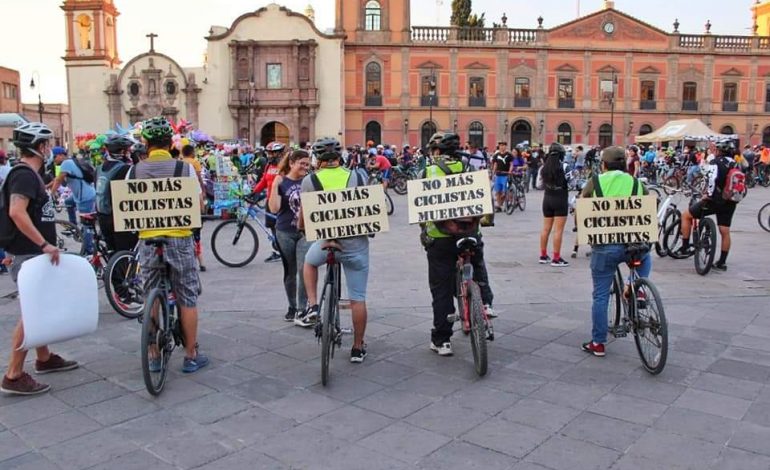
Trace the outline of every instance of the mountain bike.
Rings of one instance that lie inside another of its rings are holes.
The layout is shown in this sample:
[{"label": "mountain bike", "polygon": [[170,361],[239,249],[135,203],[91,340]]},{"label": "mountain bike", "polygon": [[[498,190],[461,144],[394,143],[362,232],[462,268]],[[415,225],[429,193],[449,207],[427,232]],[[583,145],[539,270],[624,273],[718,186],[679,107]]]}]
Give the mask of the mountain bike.
[{"label": "mountain bike", "polygon": [[665,368],[668,346],[667,322],[660,294],[650,279],[639,277],[637,270],[641,265],[643,258],[649,250],[649,245],[628,245],[626,249],[627,259],[626,263],[631,271],[628,283],[624,283],[619,266],[616,270],[610,293],[610,301],[608,307],[608,333],[616,338],[626,337],[629,332],[633,334],[637,351],[643,366],[650,374],[657,375]]},{"label": "mountain bike", "polygon": [[508,175],[508,187],[505,194],[504,205],[505,212],[509,215],[513,214],[513,213],[517,207],[522,211],[524,211],[526,207],[526,199],[525,188],[522,175]]},{"label": "mountain bike", "polygon": [[252,219],[263,233],[271,244],[273,249],[277,251],[277,242],[271,231],[267,229],[262,220],[263,216],[275,219],[275,215],[267,212],[259,207],[253,199],[244,196],[241,201],[236,218],[221,222],[214,230],[211,237],[211,246],[213,254],[218,261],[228,267],[242,267],[248,264],[256,257],[259,247],[259,238],[256,230],[247,220]]},{"label": "mountain bike", "polygon": [[770,203],[768,203],[763,206],[759,210],[757,215],[759,224],[762,229],[770,233]]},{"label": "mountain bike", "polygon": [[479,243],[475,237],[465,237],[457,240],[456,245],[460,251],[457,262],[456,293],[459,313],[447,316],[450,322],[460,321],[462,330],[465,334],[470,336],[475,370],[479,376],[483,376],[487,373],[488,361],[487,341],[494,341],[494,332],[491,322],[484,309],[479,285],[473,278],[473,267],[471,263],[471,259]]},{"label": "mountain bike", "polygon": [[160,394],[165,383],[170,358],[173,351],[176,347],[184,347],[184,341],[181,329],[181,320],[175,300],[171,278],[171,267],[164,259],[164,247],[168,243],[167,239],[161,237],[142,241],[147,245],[155,248],[154,257],[146,263],[153,270],[146,286],[152,286],[147,295],[142,313],[141,346],[141,358],[143,378],[148,392],[152,395],[156,396]]},{"label": "mountain bike", "polygon": [[340,316],[341,274],[339,262],[335,259],[335,253],[339,250],[337,245],[332,242],[326,242],[329,244],[323,248],[327,251],[326,272],[319,305],[320,320],[315,325],[315,335],[321,344],[321,373],[322,385],[327,386],[329,378],[329,365],[334,356],[334,350],[341,348],[341,339],[343,332],[340,326]]},{"label": "mountain bike", "polygon": [[666,234],[664,237],[664,243],[668,252],[669,256],[675,259],[684,259],[694,256],[694,261],[696,272],[701,275],[706,275],[712,268],[717,248],[717,226],[713,219],[708,216],[704,216],[699,218],[693,218],[692,232],[694,235],[692,242],[693,249],[689,252],[685,254],[678,253],[681,246],[681,218],[666,229]]},{"label": "mountain bike", "polygon": [[96,213],[79,215],[82,228],[82,243],[80,253],[81,256],[85,256],[94,269],[98,280],[103,281],[105,269],[111,254],[102,234],[97,228],[97,224]]},{"label": "mountain bike", "polygon": [[[373,185],[382,184],[382,172],[376,169],[374,170],[370,170],[369,177],[367,185]],[[387,209],[387,213],[390,217],[394,212],[394,205],[391,197],[388,192],[386,187],[384,191],[385,195]]]},{"label": "mountain bike", "polygon": [[122,316],[129,319],[139,318],[142,314],[144,303],[143,281],[140,274],[139,245],[138,243],[133,250],[118,251],[112,255],[105,269],[104,278],[105,293],[110,304],[115,311]]}]

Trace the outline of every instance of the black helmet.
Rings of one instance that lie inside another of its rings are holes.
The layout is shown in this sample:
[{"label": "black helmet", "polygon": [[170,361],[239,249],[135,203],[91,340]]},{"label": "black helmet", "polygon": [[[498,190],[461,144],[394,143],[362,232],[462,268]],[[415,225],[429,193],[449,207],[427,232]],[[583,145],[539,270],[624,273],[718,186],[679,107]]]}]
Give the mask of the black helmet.
[{"label": "black helmet", "polygon": [[555,142],[551,144],[550,143],[547,155],[557,155],[560,160],[563,159],[566,154],[566,150],[563,145],[557,142]]},{"label": "black helmet", "polygon": [[317,140],[312,146],[312,150],[316,155],[317,159],[320,161],[327,161],[342,158],[342,147],[339,141],[334,138],[329,137],[325,137]]},{"label": "black helmet", "polygon": [[731,156],[736,153],[736,148],[732,140],[721,140],[716,143],[716,148],[721,154]]},{"label": "black helmet", "polygon": [[443,154],[453,156],[456,151],[460,149],[460,140],[459,135],[453,132],[435,132],[428,142],[428,146],[431,150],[438,149]]},{"label": "black helmet", "polygon": [[145,145],[141,143],[137,143],[133,145],[131,153],[132,159],[136,160],[140,159],[138,158],[143,155],[147,155],[147,149]]},{"label": "black helmet", "polygon": [[143,122],[141,136],[151,143],[161,142],[172,137],[174,132],[172,126],[166,118],[162,117],[154,117]]},{"label": "black helmet", "polygon": [[14,129],[12,135],[13,144],[20,149],[31,150],[41,142],[53,138],[53,133],[45,124],[36,122],[29,122],[31,123],[26,123]]},{"label": "black helmet", "polygon": [[109,136],[105,144],[106,147],[109,153],[114,155],[121,154],[126,150],[132,147],[136,143],[132,139],[126,136],[114,134]]}]

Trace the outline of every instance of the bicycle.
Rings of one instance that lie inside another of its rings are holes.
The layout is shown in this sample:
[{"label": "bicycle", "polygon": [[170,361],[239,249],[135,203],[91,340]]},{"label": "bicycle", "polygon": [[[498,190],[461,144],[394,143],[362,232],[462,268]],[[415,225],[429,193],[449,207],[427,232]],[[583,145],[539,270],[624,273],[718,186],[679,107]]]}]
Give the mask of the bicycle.
[{"label": "bicycle", "polygon": [[678,253],[681,246],[681,218],[666,229],[665,242],[666,248],[670,256],[675,259],[684,259],[694,256],[694,261],[696,272],[701,275],[706,275],[712,268],[717,248],[717,227],[715,221],[708,216],[704,216],[699,218],[694,218],[692,230],[695,235],[693,238],[693,250],[685,254]]},{"label": "bicycle", "polygon": [[668,346],[667,321],[659,292],[650,279],[639,277],[637,270],[641,265],[643,257],[649,250],[649,245],[629,245],[626,249],[627,259],[626,263],[631,271],[628,283],[624,283],[619,266],[616,270],[610,293],[610,302],[608,306],[608,333],[615,338],[627,337],[628,333],[633,333],[637,351],[643,366],[650,374],[656,375],[663,371],[666,363]]},{"label": "bicycle", "polygon": [[524,211],[526,207],[526,199],[525,188],[523,182],[523,177],[520,175],[509,175],[508,178],[508,189],[507,187],[504,203],[505,212],[509,215],[513,214],[513,213],[517,207],[522,211]]},{"label": "bicycle", "polygon": [[[237,218],[221,222],[214,230],[211,237],[211,246],[213,254],[218,261],[228,267],[242,267],[248,264],[256,257],[259,247],[259,237],[254,227],[247,222],[250,217],[257,225],[264,234],[275,250],[277,246],[277,240],[262,221],[262,215],[275,219],[276,216],[261,209],[253,199],[244,196],[239,205]],[[249,236],[243,237],[244,229]]]},{"label": "bicycle", "polygon": [[[380,170],[374,169],[376,170],[370,171],[368,180],[367,185],[373,185],[382,184],[382,173]],[[384,190],[387,208],[387,213],[390,217],[394,212],[394,205],[391,197],[386,188]]]},{"label": "bicycle", "polygon": [[104,280],[105,293],[110,304],[115,311],[122,316],[129,319],[136,319],[141,316],[144,304],[143,295],[143,284],[140,273],[139,243],[130,251],[125,250],[114,253],[110,259],[105,269]]},{"label": "bicycle", "polygon": [[770,233],[770,203],[768,203],[763,206],[759,210],[757,215],[759,224],[762,229]]},{"label": "bicycle", "polygon": [[459,313],[448,315],[448,322],[462,321],[461,328],[466,335],[470,335],[475,370],[478,376],[483,376],[487,373],[488,361],[487,341],[494,341],[494,333],[491,321],[486,314],[481,297],[480,287],[473,278],[473,267],[471,263],[471,259],[479,242],[475,237],[465,237],[457,240],[456,245],[460,252],[458,256],[456,271],[456,295]]},{"label": "bicycle", "polygon": [[155,247],[155,254],[147,265],[153,270],[147,284],[151,287],[145,301],[141,321],[142,325],[141,334],[141,357],[143,378],[147,390],[151,395],[156,396],[160,394],[164,385],[168,370],[168,365],[171,355],[176,347],[184,347],[184,341],[181,329],[181,321],[176,304],[171,278],[171,268],[164,258],[164,247],[169,241],[165,238],[160,237],[142,241],[147,245]]},{"label": "bicycle", "polygon": [[112,254],[107,245],[100,230],[97,230],[96,222],[97,224],[96,214],[80,214],[79,218],[82,226],[82,243],[80,253],[81,256],[85,256],[94,269],[98,280],[102,281],[107,263]]},{"label": "bicycle", "polygon": [[56,233],[56,246],[62,251],[80,254],[83,240],[80,228],[75,224],[63,219],[55,219]]}]

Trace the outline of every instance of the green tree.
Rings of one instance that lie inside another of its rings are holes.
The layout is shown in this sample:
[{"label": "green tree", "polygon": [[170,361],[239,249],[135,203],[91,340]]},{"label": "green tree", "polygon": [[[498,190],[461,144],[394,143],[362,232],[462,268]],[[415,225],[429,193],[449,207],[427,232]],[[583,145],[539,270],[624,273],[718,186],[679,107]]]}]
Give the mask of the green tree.
[{"label": "green tree", "polygon": [[471,15],[472,7],[472,0],[452,0],[452,14],[450,20],[450,24],[453,26],[468,26],[468,22]]}]

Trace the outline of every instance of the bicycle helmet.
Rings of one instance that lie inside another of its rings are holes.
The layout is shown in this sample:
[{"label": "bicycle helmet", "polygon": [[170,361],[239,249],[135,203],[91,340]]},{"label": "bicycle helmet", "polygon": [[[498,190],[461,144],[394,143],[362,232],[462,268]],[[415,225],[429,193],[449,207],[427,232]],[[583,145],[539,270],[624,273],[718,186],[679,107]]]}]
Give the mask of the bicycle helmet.
[{"label": "bicycle helmet", "polygon": [[110,135],[105,144],[108,151],[111,154],[117,155],[122,153],[126,150],[132,147],[135,143],[133,140],[126,136],[120,135]]},{"label": "bicycle helmet", "polygon": [[313,145],[312,149],[319,161],[326,161],[340,159],[342,155],[342,145],[334,138],[326,137],[318,139]]},{"label": "bicycle helmet", "polygon": [[133,145],[131,152],[132,159],[138,160],[141,156],[146,155],[147,155],[147,149],[145,145],[141,143],[137,143]]},{"label": "bicycle helmet", "polygon": [[141,136],[151,143],[158,142],[168,139],[170,140],[174,133],[174,131],[171,125],[167,119],[163,117],[154,117],[143,122]]},{"label": "bicycle helmet", "polygon": [[736,149],[733,141],[729,140],[721,140],[716,143],[716,148],[721,154],[731,156],[736,153]]},{"label": "bicycle helmet", "polygon": [[266,147],[266,151],[271,152],[281,152],[285,149],[285,145],[284,144],[280,142],[274,141],[275,142],[270,142]]},{"label": "bicycle helmet", "polygon": [[547,156],[556,155],[560,160],[564,160],[563,159],[566,154],[566,150],[563,145],[557,142],[555,142],[549,145]]},{"label": "bicycle helmet", "polygon": [[460,149],[460,139],[458,134],[451,132],[437,132],[429,139],[428,147],[432,150],[437,149],[444,155],[453,156],[456,151]]},{"label": "bicycle helmet", "polygon": [[29,122],[31,123],[26,123],[14,129],[12,135],[12,139],[13,143],[17,148],[32,152],[38,156],[42,157],[43,156],[33,149],[41,142],[53,138],[53,132],[45,124],[37,122]]}]

